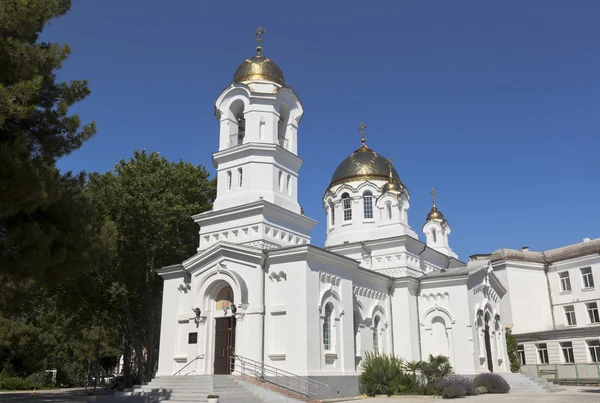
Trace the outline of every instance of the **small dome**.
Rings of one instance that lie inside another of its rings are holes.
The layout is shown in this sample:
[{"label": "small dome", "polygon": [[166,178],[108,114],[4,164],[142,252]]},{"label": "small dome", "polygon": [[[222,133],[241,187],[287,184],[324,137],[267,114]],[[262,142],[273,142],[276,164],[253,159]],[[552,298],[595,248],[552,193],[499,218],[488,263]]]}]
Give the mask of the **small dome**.
[{"label": "small dome", "polygon": [[439,211],[437,207],[434,205],[429,213],[428,213],[426,221],[431,221],[433,220],[441,222],[447,221],[446,220],[441,211]]},{"label": "small dome", "polygon": [[[340,163],[334,172],[329,187],[333,185],[350,181],[375,179],[382,180],[388,180],[390,173],[390,164],[385,158],[369,148],[363,143],[360,148]],[[395,168],[391,165],[392,176],[393,180],[399,185],[401,185],[400,190],[404,187]]]},{"label": "small dome", "polygon": [[284,76],[282,71],[277,64],[268,58],[258,54],[242,62],[235,71],[233,80],[234,82],[255,81],[269,81],[274,82],[280,85],[285,85]]},{"label": "small dome", "polygon": [[395,181],[388,181],[382,188],[382,193],[392,193],[396,195],[400,194],[404,187],[402,184]]}]

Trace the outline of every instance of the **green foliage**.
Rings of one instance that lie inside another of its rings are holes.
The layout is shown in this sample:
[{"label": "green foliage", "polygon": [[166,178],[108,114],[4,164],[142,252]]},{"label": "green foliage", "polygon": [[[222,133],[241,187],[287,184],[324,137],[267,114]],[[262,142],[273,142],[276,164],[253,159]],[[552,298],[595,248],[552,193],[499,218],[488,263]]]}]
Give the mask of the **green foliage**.
[{"label": "green foliage", "polygon": [[466,394],[464,387],[459,384],[452,384],[450,385],[445,387],[442,392],[442,395],[444,399],[460,398],[465,396]]},{"label": "green foliage", "polygon": [[[392,355],[367,353],[361,365],[360,381],[365,393],[371,396],[382,394],[390,395],[397,394],[441,394],[443,388],[434,385],[446,379],[453,371],[446,356],[430,356],[428,362],[415,361],[407,362]],[[472,383],[470,389],[474,389]],[[445,387],[449,383],[444,383]]]},{"label": "green foliage", "polygon": [[487,393],[508,393],[510,390],[510,386],[503,377],[497,374],[493,373],[484,373],[479,375],[475,378],[474,383],[477,387],[482,386],[486,388]]},{"label": "green foliage", "polygon": [[516,339],[508,327],[505,332],[506,336],[507,352],[509,358],[511,371],[514,373],[519,372],[520,368],[520,363],[518,357],[518,347]]},{"label": "green foliage", "polygon": [[209,395],[208,394],[207,399],[211,399],[218,398],[220,397],[217,395]]},{"label": "green foliage", "polygon": [[478,386],[477,389],[480,395],[481,394],[486,394],[487,392],[487,388],[484,386]]},{"label": "green foliage", "polygon": [[34,389],[34,385],[27,379],[20,378],[16,377],[9,377],[0,379],[0,390],[29,390]]},{"label": "green foliage", "polygon": [[0,262],[0,283],[5,284],[13,279],[17,281],[34,277],[38,283],[54,283],[86,268],[94,262],[97,242],[91,224],[92,208],[88,199],[81,194],[86,180],[83,175],[61,174],[56,167],[56,160],[77,149],[96,132],[93,123],[82,127],[79,116],[68,114],[70,106],[86,98],[90,93],[86,80],[74,80],[68,83],[56,81],[56,72],[71,52],[68,46],[38,41],[39,35],[48,22],[63,15],[69,10],[71,2],[66,0],[3,0],[0,4],[0,115]]}]

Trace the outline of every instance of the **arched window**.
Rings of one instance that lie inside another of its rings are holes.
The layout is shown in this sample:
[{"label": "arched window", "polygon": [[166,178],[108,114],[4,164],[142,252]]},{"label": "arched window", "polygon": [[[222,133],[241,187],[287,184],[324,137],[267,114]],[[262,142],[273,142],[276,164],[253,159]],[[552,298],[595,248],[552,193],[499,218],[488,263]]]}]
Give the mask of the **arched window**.
[{"label": "arched window", "polygon": [[237,145],[243,144],[244,139],[245,135],[245,119],[243,115],[237,118],[238,129],[237,138]]},{"label": "arched window", "polygon": [[331,226],[334,226],[335,224],[335,212],[333,203],[330,202],[329,204],[331,219]]},{"label": "arched window", "polygon": [[238,187],[240,187],[241,189],[243,182],[243,170],[242,168],[238,168]]},{"label": "arched window", "polygon": [[292,194],[292,184],[291,177],[288,173],[287,178],[287,192],[290,197]]},{"label": "arched window", "polygon": [[348,221],[352,220],[352,210],[351,201],[350,197],[348,193],[344,193],[342,196],[342,200],[344,216],[344,221]]},{"label": "arched window", "polygon": [[436,230],[434,229],[432,229],[432,235],[434,244],[435,243],[437,243],[437,237]]},{"label": "arched window", "polygon": [[380,322],[379,316],[377,316],[374,321],[373,338],[373,349],[376,354],[380,353],[379,352],[379,333],[378,335],[379,329],[378,330],[379,324],[379,320]]},{"label": "arched window", "polygon": [[280,171],[278,175],[278,186],[280,191],[283,191],[283,173]]},{"label": "arched window", "polygon": [[392,210],[391,203],[389,202],[387,203],[386,204],[387,218],[391,220],[392,218]]},{"label": "arched window", "polygon": [[363,195],[364,217],[366,219],[372,219],[373,217],[373,211],[372,194],[370,191],[366,191]]},{"label": "arched window", "polygon": [[229,190],[231,189],[232,181],[232,173],[231,171],[227,171],[227,190]]},{"label": "arched window", "polygon": [[323,344],[326,351],[331,351],[331,325],[332,307],[331,303],[327,303],[325,307],[325,313],[323,325]]}]

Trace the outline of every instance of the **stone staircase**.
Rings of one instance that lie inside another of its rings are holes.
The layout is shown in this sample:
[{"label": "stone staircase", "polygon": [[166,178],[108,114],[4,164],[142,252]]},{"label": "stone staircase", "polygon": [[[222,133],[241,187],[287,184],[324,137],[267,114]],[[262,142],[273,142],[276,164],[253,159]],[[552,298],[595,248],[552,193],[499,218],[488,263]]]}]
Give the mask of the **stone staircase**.
[{"label": "stone staircase", "polygon": [[508,383],[511,388],[510,393],[544,393],[560,391],[564,389],[550,383],[544,378],[539,378],[531,374],[521,373],[499,373]]},{"label": "stone staircase", "polygon": [[219,403],[264,403],[261,399],[234,380],[232,376],[228,375],[205,375],[203,376],[169,376],[157,377],[147,384],[134,387],[133,389],[120,393],[121,396],[136,397],[130,401],[149,403],[169,402],[188,403],[206,402],[209,394],[219,395]]}]

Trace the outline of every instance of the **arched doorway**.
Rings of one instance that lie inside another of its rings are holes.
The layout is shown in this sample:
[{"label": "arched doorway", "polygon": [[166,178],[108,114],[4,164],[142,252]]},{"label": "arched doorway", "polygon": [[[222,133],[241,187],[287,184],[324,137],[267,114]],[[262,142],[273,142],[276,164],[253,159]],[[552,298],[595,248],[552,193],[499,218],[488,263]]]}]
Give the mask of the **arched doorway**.
[{"label": "arched doorway", "polygon": [[218,291],[215,301],[214,315],[215,325],[214,360],[214,374],[228,374],[233,372],[232,362],[231,358],[234,354],[235,350],[235,332],[236,326],[235,309],[232,289],[228,284]]}]

